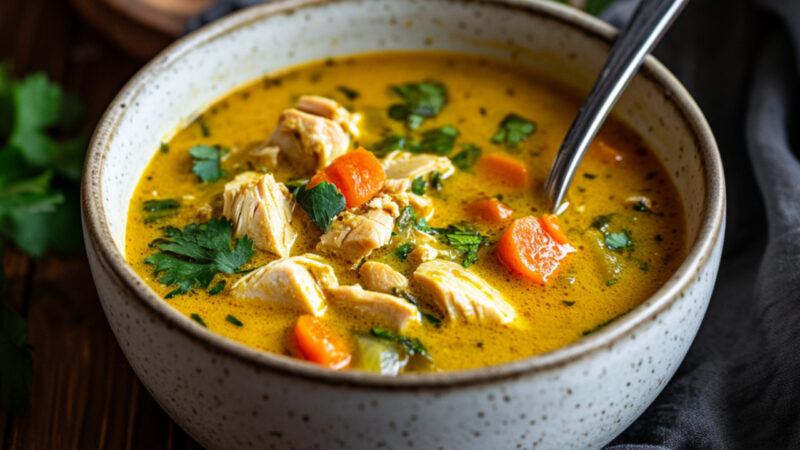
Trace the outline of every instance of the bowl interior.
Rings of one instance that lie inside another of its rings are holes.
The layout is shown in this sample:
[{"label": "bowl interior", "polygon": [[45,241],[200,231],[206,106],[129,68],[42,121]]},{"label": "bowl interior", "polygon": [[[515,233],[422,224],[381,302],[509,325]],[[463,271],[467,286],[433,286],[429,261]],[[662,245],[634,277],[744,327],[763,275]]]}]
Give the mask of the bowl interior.
[{"label": "bowl interior", "polygon": [[[606,56],[613,30],[583,14],[549,1],[471,1],[445,0],[409,1],[385,0],[289,0],[270,3],[220,21],[178,42],[148,65],[128,84],[111,106],[93,142],[92,154],[100,158],[99,189],[99,213],[120,256],[124,255],[126,222],[130,198],[140,177],[162,141],[214,101],[234,89],[281,68],[326,57],[384,50],[430,49],[467,52],[512,60],[587,93]],[[651,59],[631,84],[613,113],[629,125],[654,149],[672,175],[683,200],[686,214],[689,246],[695,245],[703,225],[710,222],[707,167],[714,142],[702,117],[690,117],[674,103],[674,94],[693,105],[684,90]],[[669,91],[664,85],[677,86],[678,92]],[[715,188],[723,189],[720,180]]]}]

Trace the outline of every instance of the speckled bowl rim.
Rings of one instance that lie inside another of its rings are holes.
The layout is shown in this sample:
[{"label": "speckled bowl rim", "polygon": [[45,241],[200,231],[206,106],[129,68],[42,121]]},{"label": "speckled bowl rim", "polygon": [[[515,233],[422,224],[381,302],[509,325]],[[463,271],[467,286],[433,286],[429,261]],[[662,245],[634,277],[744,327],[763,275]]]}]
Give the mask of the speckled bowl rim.
[{"label": "speckled bowl rim", "polygon": [[[92,137],[83,171],[81,204],[85,231],[104,269],[114,282],[131,291],[144,307],[164,321],[174,332],[181,333],[211,351],[234,357],[258,371],[269,371],[310,381],[356,388],[395,390],[443,389],[498,382],[558,369],[614,345],[670,307],[692,283],[709,258],[722,230],[725,206],[725,189],[722,163],[714,137],[704,115],[686,90],[675,77],[653,57],[648,57],[640,73],[662,87],[696,139],[705,170],[706,208],[696,239],[678,270],[662,287],[638,307],[602,330],[574,343],[547,353],[520,360],[482,368],[391,377],[358,371],[334,372],[300,360],[251,348],[200,327],[164,301],[137,276],[113,242],[102,203],[101,176],[107,151],[119,122],[125,117],[126,105],[132,104],[141,88],[157,74],[170,69],[171,64],[200,44],[267,17],[322,5],[350,0],[278,0],[234,13],[176,41],[141,69],[123,88],[107,108]],[[482,3],[562,22],[591,38],[610,44],[617,34],[615,28],[576,9],[547,0],[474,0]],[[468,0],[445,0],[460,2]]]}]

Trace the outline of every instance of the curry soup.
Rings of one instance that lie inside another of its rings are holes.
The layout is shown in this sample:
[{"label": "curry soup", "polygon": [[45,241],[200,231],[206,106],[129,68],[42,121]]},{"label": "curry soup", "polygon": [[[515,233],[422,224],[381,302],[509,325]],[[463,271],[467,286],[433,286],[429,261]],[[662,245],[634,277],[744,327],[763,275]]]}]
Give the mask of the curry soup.
[{"label": "curry soup", "polygon": [[637,135],[616,120],[608,120],[583,162],[567,196],[569,207],[556,219],[549,215],[543,183],[561,141],[577,111],[580,97],[571,91],[508,63],[462,54],[431,52],[397,52],[354,56],[309,63],[270,76],[235,91],[209,108],[157,150],[131,198],[126,237],[127,260],[139,275],[172,306],[217,333],[256,349],[308,359],[334,369],[351,368],[386,373],[452,370],[488,366],[544,353],[577,341],[638,306],[672,275],[685,255],[684,211],[669,175]]}]

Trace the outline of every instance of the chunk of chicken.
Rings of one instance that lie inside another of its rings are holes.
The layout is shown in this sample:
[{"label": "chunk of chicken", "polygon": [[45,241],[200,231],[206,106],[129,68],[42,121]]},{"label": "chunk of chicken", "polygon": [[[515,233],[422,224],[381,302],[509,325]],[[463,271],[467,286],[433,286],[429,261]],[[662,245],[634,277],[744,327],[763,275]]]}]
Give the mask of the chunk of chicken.
[{"label": "chunk of chicken", "polygon": [[359,269],[359,275],[363,285],[368,290],[386,293],[390,293],[397,288],[406,288],[408,284],[407,278],[386,264],[374,261],[370,261],[363,264]]},{"label": "chunk of chicken", "polygon": [[415,305],[399,297],[383,293],[365,290],[361,286],[356,285],[352,286],[340,286],[327,289],[330,301],[338,305],[351,308],[384,318],[390,322],[398,329],[402,331],[412,323],[420,324],[420,315]]},{"label": "chunk of chicken", "polygon": [[341,126],[343,130],[349,133],[354,137],[359,137],[358,123],[362,115],[356,113],[352,114],[345,108],[335,101],[325,97],[310,95],[300,96],[300,98],[297,103],[297,109],[318,116],[334,121]]},{"label": "chunk of chicken", "polygon": [[394,193],[400,193],[410,190],[412,180],[408,179],[387,179],[382,190],[383,193],[393,194]]},{"label": "chunk of chicken", "polygon": [[440,260],[433,260],[421,264],[414,273],[414,278],[422,288],[431,293],[435,301],[451,320],[464,320],[469,322],[486,323],[508,323],[513,321],[515,317],[514,309],[505,301],[502,294],[479,277],[461,266],[453,262]]},{"label": "chunk of chicken", "polygon": [[374,198],[354,212],[346,211],[340,214],[333,222],[329,231],[322,235],[317,246],[318,250],[338,256],[349,262],[356,262],[368,255],[374,250],[390,243],[395,218],[399,215],[399,207],[387,196],[383,195]]},{"label": "chunk of chicken", "polygon": [[389,197],[398,207],[401,210],[407,206],[412,206],[418,217],[423,217],[429,220],[432,216],[434,211],[432,199],[428,197],[416,195],[416,194],[408,192],[401,192],[394,194],[389,194]]},{"label": "chunk of chicken", "polygon": [[325,289],[337,286],[338,281],[332,267],[319,256],[312,254],[279,259],[245,276],[234,284],[233,291],[238,297],[253,298],[290,305],[300,311],[318,316],[322,315],[325,309]]},{"label": "chunk of chicken", "polygon": [[329,119],[301,111],[297,109],[287,109],[280,115],[277,128],[267,142],[268,146],[279,146],[282,154],[302,173],[310,173],[318,169],[326,167],[330,162],[347,151],[350,144],[350,137],[339,124]]},{"label": "chunk of chicken", "polygon": [[255,247],[284,257],[289,255],[291,248],[297,237],[297,233],[291,225],[292,215],[296,202],[283,183],[277,183],[272,175],[253,172],[244,172],[226,184],[223,196],[223,215],[233,220],[235,236],[248,235],[254,242]]},{"label": "chunk of chicken", "polygon": [[412,180],[417,177],[426,175],[432,172],[439,172],[442,178],[448,177],[454,173],[455,169],[449,158],[442,156],[438,156],[427,154],[414,154],[404,151],[393,151],[383,158],[382,163],[386,176],[387,180],[394,179],[399,179]]},{"label": "chunk of chicken", "polygon": [[248,150],[246,156],[246,160],[255,168],[262,168],[270,170],[278,166],[278,156],[280,151],[280,147],[272,145],[262,145]]}]

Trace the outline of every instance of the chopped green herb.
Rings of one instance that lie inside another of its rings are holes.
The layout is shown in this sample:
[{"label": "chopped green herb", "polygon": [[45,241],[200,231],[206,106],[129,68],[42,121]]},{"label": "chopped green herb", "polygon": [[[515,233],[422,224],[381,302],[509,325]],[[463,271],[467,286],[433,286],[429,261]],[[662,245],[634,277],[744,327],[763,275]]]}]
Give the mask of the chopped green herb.
[{"label": "chopped green herb", "polygon": [[567,306],[570,307],[574,305],[575,303],[575,301],[573,301],[563,300],[562,303]]},{"label": "chopped green herb", "polygon": [[170,198],[166,199],[158,199],[148,200],[143,203],[143,208],[146,214],[145,223],[151,223],[175,215],[180,207],[180,203],[177,199]]},{"label": "chopped green herb", "polygon": [[429,175],[429,181],[432,188],[436,191],[441,191],[443,187],[442,180],[440,172],[436,171],[435,172],[431,172]]},{"label": "chopped green herb", "polygon": [[619,281],[618,278],[611,278],[606,282],[606,286],[610,287],[614,285]]},{"label": "chopped green herb", "polygon": [[202,136],[205,137],[209,137],[212,135],[208,126],[205,122],[201,120],[201,121],[198,122],[201,129]]},{"label": "chopped green herb", "polygon": [[409,338],[382,328],[372,328],[371,332],[373,336],[400,344],[407,353],[411,355],[419,354],[425,356],[429,356],[429,355],[426,349],[419,339],[415,338]]},{"label": "chopped green herb", "polygon": [[436,328],[440,327],[442,323],[441,319],[430,313],[423,311],[416,299],[405,289],[393,288],[391,294],[400,297],[404,299],[415,306],[416,306],[422,317],[429,322]]},{"label": "chopped green herb", "polygon": [[336,89],[344,94],[348,99],[349,100],[353,100],[357,99],[360,95],[361,94],[357,91],[353,89],[349,88],[345,86],[340,86]]},{"label": "chopped green herb", "polygon": [[229,314],[228,314],[225,319],[228,322],[238,327],[242,327],[243,323],[235,317]]},{"label": "chopped green herb", "polygon": [[633,248],[633,243],[627,231],[623,231],[618,233],[608,233],[605,238],[605,242],[606,246],[609,250],[613,250]]},{"label": "chopped green herb", "polygon": [[390,152],[398,150],[404,150],[411,145],[409,138],[392,133],[389,133],[384,136],[384,139],[367,148],[378,157],[384,157]]},{"label": "chopped green herb", "polygon": [[416,212],[412,206],[408,205],[401,210],[399,215],[396,221],[396,227],[399,233],[403,236],[408,237],[413,228],[417,223],[418,216],[417,216]]},{"label": "chopped green herb", "polygon": [[294,193],[298,203],[308,214],[314,223],[325,233],[330,227],[334,217],[344,210],[346,206],[346,202],[344,197],[333,184],[324,181],[310,189],[303,188]]},{"label": "chopped green herb", "polygon": [[190,317],[202,326],[207,328],[207,326],[203,319],[200,315],[196,313],[192,313],[190,316]]},{"label": "chopped green herb", "polygon": [[471,144],[466,144],[462,146],[462,150],[456,154],[451,158],[452,163],[461,170],[467,171],[473,167],[482,153],[482,149],[478,146]]},{"label": "chopped green herb", "polygon": [[426,118],[430,118],[436,116],[441,110],[447,102],[447,92],[445,88],[441,83],[435,82],[423,82],[419,83],[412,83],[395,86],[392,89],[404,102],[391,105],[388,110],[388,116],[396,120],[404,121],[409,128],[414,129],[418,128]]},{"label": "chopped green herb", "polygon": [[596,178],[596,175],[594,174],[588,173],[584,173],[583,176],[584,178],[592,180]]},{"label": "chopped green herb", "polygon": [[625,313],[622,313],[610,319],[599,324],[591,329],[583,331],[582,336],[586,336],[598,331],[614,322],[616,320],[625,315]]},{"label": "chopped green herb", "polygon": [[169,151],[169,146],[167,143],[161,142],[160,145],[160,152],[163,153],[168,153]]},{"label": "chopped green herb", "polygon": [[459,133],[458,129],[448,125],[435,129],[428,130],[422,133],[420,142],[411,146],[411,151],[422,153],[430,153],[444,155],[449,155],[452,150]]},{"label": "chopped green herb", "polygon": [[168,286],[178,286],[165,297],[170,298],[185,293],[196,286],[206,290],[217,273],[235,273],[254,256],[253,241],[247,236],[237,239],[231,248],[232,223],[227,219],[213,218],[204,224],[189,224],[182,230],[172,227],[165,227],[165,238],[161,239],[153,246],[161,251],[145,259],[146,263],[154,265],[154,274],[165,272],[158,281]]},{"label": "chopped green herb", "polygon": [[427,222],[427,221],[424,217],[418,219],[414,227],[418,230],[424,232],[430,232],[432,229]]},{"label": "chopped green herb", "polygon": [[536,131],[537,124],[513,113],[508,115],[501,121],[498,132],[490,139],[494,144],[505,144],[506,148],[513,149],[517,147],[519,143]]},{"label": "chopped green herb", "polygon": [[225,280],[223,280],[219,282],[210,290],[208,291],[209,295],[215,295],[221,293],[224,288],[226,284]]},{"label": "chopped green herb", "polygon": [[409,253],[415,248],[415,244],[408,242],[401,245],[395,250],[395,254],[400,260],[405,261],[408,257]]},{"label": "chopped green herb", "polygon": [[292,194],[296,196],[300,189],[303,189],[308,183],[309,179],[294,179],[296,180],[291,180],[284,183],[287,188]]},{"label": "chopped green herb", "polygon": [[189,152],[193,159],[193,164],[192,171],[204,182],[215,182],[226,175],[226,172],[221,169],[220,164],[221,158],[225,151],[218,146],[210,146],[201,144],[191,148]]},{"label": "chopped green herb", "polygon": [[602,215],[595,217],[591,225],[594,228],[600,231],[605,231],[606,227],[611,222],[612,214]]},{"label": "chopped green herb", "polygon": [[464,257],[462,265],[466,268],[477,261],[477,253],[480,247],[487,245],[488,236],[482,235],[471,226],[467,224],[461,224],[459,225],[451,225],[446,228],[434,228],[433,230],[441,236],[440,240],[457,250],[462,252]]},{"label": "chopped green herb", "polygon": [[426,187],[427,187],[427,183],[422,176],[418,176],[412,181],[411,186],[411,192],[417,195],[424,195]]}]

